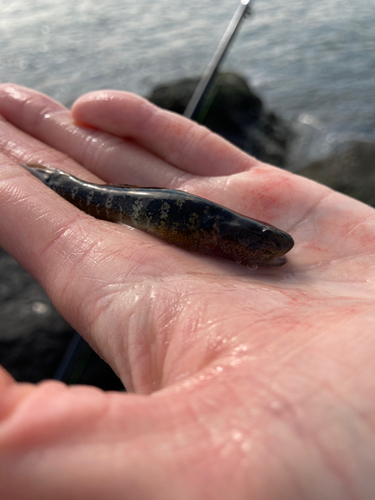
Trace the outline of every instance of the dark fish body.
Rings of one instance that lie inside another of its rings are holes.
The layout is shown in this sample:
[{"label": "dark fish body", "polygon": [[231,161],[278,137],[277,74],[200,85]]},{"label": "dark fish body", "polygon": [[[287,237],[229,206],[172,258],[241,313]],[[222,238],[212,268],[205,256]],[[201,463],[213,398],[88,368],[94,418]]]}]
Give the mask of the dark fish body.
[{"label": "dark fish body", "polygon": [[191,251],[217,255],[246,265],[279,266],[286,262],[284,255],[293,247],[294,243],[290,235],[268,224],[241,215],[220,205],[194,195],[179,190],[158,188],[143,188],[126,185],[99,185],[86,182],[62,171],[38,165],[22,165],[29,171],[66,200],[88,214],[103,220],[123,223],[153,235],[169,243]]}]

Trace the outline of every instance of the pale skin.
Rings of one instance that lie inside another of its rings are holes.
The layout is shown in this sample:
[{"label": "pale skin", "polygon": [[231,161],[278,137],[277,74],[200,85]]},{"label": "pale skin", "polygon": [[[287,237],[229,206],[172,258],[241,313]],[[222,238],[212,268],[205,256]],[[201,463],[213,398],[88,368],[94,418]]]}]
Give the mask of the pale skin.
[{"label": "pale skin", "polygon": [[[154,106],[133,94],[109,91],[94,92],[79,99],[70,111],[44,95],[16,85],[0,86],[0,227],[0,242],[43,286],[59,311],[112,367],[130,392],[112,393],[50,381],[35,385],[17,383],[2,369],[0,379],[0,498],[8,500],[82,499],[223,500],[338,500],[375,498],[375,306],[375,210],[313,182],[256,161],[198,125]],[[17,164],[42,163],[92,181],[178,188],[203,196],[249,216],[266,221],[290,233],[296,242],[285,267],[251,270],[223,259],[190,254],[128,227],[95,220],[66,202]]]}]

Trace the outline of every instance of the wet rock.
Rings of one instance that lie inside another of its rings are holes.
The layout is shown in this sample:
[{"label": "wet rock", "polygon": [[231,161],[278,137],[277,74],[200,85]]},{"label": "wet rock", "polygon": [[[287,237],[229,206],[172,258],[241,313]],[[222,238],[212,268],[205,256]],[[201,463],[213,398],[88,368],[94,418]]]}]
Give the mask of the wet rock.
[{"label": "wet rock", "polygon": [[370,142],[358,141],[353,143],[344,150],[324,159],[313,162],[298,172],[301,175],[317,181],[334,189],[375,207],[375,142]]},{"label": "wet rock", "polygon": [[[274,113],[265,109],[264,105],[260,97],[251,89],[243,78],[233,73],[222,73],[217,76],[215,83],[209,92],[206,100],[197,120],[214,132],[222,136],[243,150],[262,161],[278,166],[284,166],[286,162],[287,151],[293,136],[292,130],[289,124]],[[148,98],[152,102],[163,108],[182,114],[186,107],[199,81],[199,78],[192,78],[156,87]]]}]

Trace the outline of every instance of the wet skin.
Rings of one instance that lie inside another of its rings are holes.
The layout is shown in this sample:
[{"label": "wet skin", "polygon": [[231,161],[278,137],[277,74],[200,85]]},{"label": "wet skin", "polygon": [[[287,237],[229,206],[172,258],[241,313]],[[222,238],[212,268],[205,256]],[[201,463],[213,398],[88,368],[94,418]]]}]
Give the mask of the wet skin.
[{"label": "wet skin", "polygon": [[[138,96],[116,91],[99,91],[80,98],[71,111],[49,98],[22,86],[0,84],[0,154],[0,245],[13,256],[41,283],[60,312],[112,367],[128,390],[127,395],[85,386],[66,386],[54,380],[35,385],[17,382],[0,369],[0,498],[8,500],[125,500],[230,500],[337,500],[375,500],[375,438],[375,209],[309,180],[256,161],[197,124],[156,107]],[[280,268],[260,268],[254,273],[223,259],[192,257],[192,253],[176,249],[134,229],[92,219],[43,185],[16,163],[44,163],[94,182],[173,186],[209,197],[248,215],[252,213],[290,229],[296,244],[288,264]]]},{"label": "wet skin", "polygon": [[151,234],[171,244],[190,251],[220,256],[246,265],[281,266],[287,261],[284,255],[293,247],[294,242],[291,236],[267,223],[246,217],[208,200],[179,190],[158,188],[143,188],[127,185],[101,185],[85,182],[63,171],[39,165],[25,164],[25,168],[61,196],[88,214],[103,220],[123,223]]}]

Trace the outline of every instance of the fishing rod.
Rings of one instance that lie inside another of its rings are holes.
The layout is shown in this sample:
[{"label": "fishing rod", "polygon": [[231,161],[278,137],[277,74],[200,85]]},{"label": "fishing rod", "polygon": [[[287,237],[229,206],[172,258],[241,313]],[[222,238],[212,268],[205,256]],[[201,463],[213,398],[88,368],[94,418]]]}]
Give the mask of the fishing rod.
[{"label": "fishing rod", "polygon": [[220,65],[239,27],[241,22],[244,17],[250,15],[250,8],[253,0],[241,0],[239,5],[212,58],[195,90],[183,114],[186,118],[194,119],[197,117],[201,109],[207,94],[214,80]]}]

